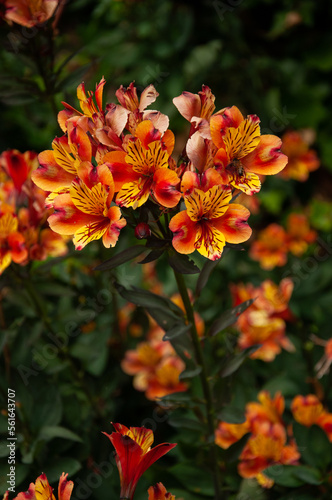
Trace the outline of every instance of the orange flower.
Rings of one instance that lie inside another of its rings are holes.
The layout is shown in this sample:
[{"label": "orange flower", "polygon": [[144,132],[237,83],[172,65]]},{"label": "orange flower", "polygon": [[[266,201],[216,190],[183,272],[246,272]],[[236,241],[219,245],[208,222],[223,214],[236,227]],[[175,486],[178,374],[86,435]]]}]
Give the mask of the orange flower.
[{"label": "orange flower", "polygon": [[308,141],[304,132],[288,131],[282,136],[282,152],[288,156],[288,163],[284,169],[280,172],[280,176],[286,179],[293,179],[304,182],[308,179],[310,172],[315,170],[321,165],[315,151],[309,148],[310,140]]},{"label": "orange flower", "polygon": [[272,424],[268,422],[263,422],[259,428],[259,433],[251,435],[240,456],[240,462],[238,466],[238,470],[240,475],[245,478],[249,478],[258,477],[260,484],[265,487],[270,487],[274,484],[270,480],[266,480],[266,476],[262,475],[262,471],[269,466],[277,464],[296,464],[300,457],[295,443],[286,444],[287,437],[285,427],[278,423]]},{"label": "orange flower", "polygon": [[143,372],[149,372],[153,373],[155,368],[156,368],[162,359],[165,352],[165,349],[169,343],[157,342],[142,342],[137,346],[136,350],[130,350],[126,351],[125,356],[121,363],[122,370],[129,375],[135,375]]},{"label": "orange flower", "polygon": [[212,141],[217,146],[218,150],[214,159],[214,163],[217,169],[224,178],[224,184],[229,184],[241,190],[247,194],[251,195],[259,191],[261,186],[259,178],[257,174],[268,175],[272,175],[281,171],[285,166],[287,162],[287,157],[280,151],[281,145],[281,141],[278,137],[271,135],[260,135],[259,118],[255,115],[249,115],[245,120],[239,109],[235,106],[224,109],[211,117],[210,124]]},{"label": "orange flower", "polygon": [[316,424],[319,418],[324,412],[323,406],[315,395],[310,394],[306,396],[297,395],[293,400],[291,405],[291,409],[293,414],[294,419],[299,423],[308,427],[314,424]]},{"label": "orange flower", "polygon": [[287,244],[289,249],[293,254],[297,256],[301,256],[307,249],[309,244],[315,242],[317,235],[316,231],[310,229],[309,223],[307,217],[303,214],[296,213],[292,213],[288,216],[287,225]]},{"label": "orange flower", "polygon": [[265,361],[273,361],[276,355],[280,353],[282,348],[293,352],[294,347],[285,334],[286,325],[285,321],[293,318],[292,314],[288,307],[288,303],[293,289],[293,284],[291,280],[287,278],[281,281],[279,287],[270,280],[265,280],[260,287],[255,288],[251,284],[245,285],[232,285],[233,302],[235,306],[250,299],[255,299],[254,303],[239,316],[236,324],[240,332],[238,345],[243,349],[260,344],[262,345],[250,356],[253,359],[261,359]]},{"label": "orange flower", "polygon": [[240,243],[247,240],[251,234],[251,230],[247,223],[250,212],[242,206],[237,204],[229,204],[232,196],[230,189],[223,189],[221,185],[216,185],[209,189],[205,192],[200,189],[195,189],[189,196],[185,197],[186,210],[182,211],[174,216],[171,220],[169,226],[170,230],[174,233],[173,240],[173,246],[179,253],[190,254],[196,250],[204,256],[212,260],[220,259],[226,241],[232,243]]},{"label": "orange flower", "polygon": [[11,213],[0,213],[0,275],[9,266],[12,261],[16,263],[22,263],[28,258],[28,252],[26,248],[24,236],[18,231],[18,220],[16,216]]},{"label": "orange flower", "polygon": [[150,195],[162,206],[169,208],[176,206],[180,199],[181,195],[177,188],[180,180],[174,171],[168,168],[168,160],[174,146],[174,134],[168,129],[162,137],[159,130],[155,129],[151,121],[145,120],[137,126],[134,139],[127,142],[127,152],[111,152],[105,155],[103,160],[109,167],[113,175],[115,186],[115,192],[119,191],[115,201],[121,206],[137,208],[146,202]]},{"label": "orange flower", "polygon": [[251,430],[247,421],[241,424],[233,424],[225,422],[220,422],[215,432],[215,441],[217,445],[224,449],[226,449],[233,444],[243,437],[243,436]]},{"label": "orange flower", "polygon": [[59,3],[59,0],[4,0],[6,11],[3,18],[11,24],[13,22],[29,28],[45,22],[52,16]]},{"label": "orange flower", "polygon": [[156,485],[152,486],[148,489],[149,496],[148,500],[175,500],[175,496],[170,493],[168,493],[166,489],[162,483],[157,483]]},{"label": "orange flower", "polygon": [[267,421],[273,424],[278,423],[282,424],[282,417],[285,407],[285,401],[280,391],[279,390],[272,399],[268,391],[262,391],[258,394],[257,398],[259,402],[249,402],[246,406],[246,412],[245,412],[247,421],[250,425],[250,427],[254,432],[258,432],[261,423]]},{"label": "orange flower", "polygon": [[80,250],[90,242],[94,240],[102,238],[103,243],[106,248],[116,245],[120,231],[126,224],[126,220],[121,217],[120,207],[110,206],[114,195],[114,185],[112,177],[106,166],[102,165],[98,170],[99,174],[99,180],[103,180],[106,184],[99,182],[90,188],[80,179],[72,183],[69,193],[61,194],[56,197],[53,203],[54,210],[54,214],[49,217],[48,221],[52,230],[58,233],[66,235],[74,235],[73,241],[77,250]]},{"label": "orange flower", "polygon": [[0,155],[0,164],[7,174],[12,180],[17,191],[21,192],[23,184],[25,183],[32,169],[36,167],[36,160],[37,156],[35,152],[29,151],[24,152],[26,153],[21,153],[17,150],[7,150]]},{"label": "orange flower", "polygon": [[133,498],[137,483],[142,475],[154,462],[174,448],[177,444],[163,443],[151,449],[154,439],[152,430],[141,427],[132,427],[128,428],[121,424],[113,424],[116,432],[110,434],[104,433],[111,441],[116,451],[116,461],[119,472],[121,487],[120,498],[132,500]]},{"label": "orange flower", "polygon": [[198,129],[200,136],[206,139],[211,139],[209,124],[210,119],[215,107],[214,103],[215,97],[208,86],[204,85],[203,84],[202,89],[197,95],[186,91],[179,96],[174,98],[173,102],[182,116],[192,124],[190,132],[190,136]]},{"label": "orange flower", "polygon": [[164,396],[178,392],[183,392],[187,390],[188,386],[187,384],[179,380],[179,375],[185,370],[185,364],[178,356],[170,356],[163,359],[156,369],[153,375],[148,380],[148,385],[145,394],[146,398],[151,400],[155,400]]},{"label": "orange flower", "polygon": [[[38,477],[35,483],[31,483],[29,487],[28,491],[19,493],[14,500],[55,500],[53,489],[49,484],[48,479],[44,473]],[[70,500],[71,495],[74,484],[72,481],[67,481],[68,474],[62,473],[59,481],[58,490],[58,500]]]},{"label": "orange flower", "polygon": [[273,223],[268,226],[258,234],[257,239],[252,244],[249,253],[250,257],[254,260],[258,260],[262,268],[266,270],[270,270],[277,266],[282,266],[286,264],[287,260],[288,245],[287,244],[287,235],[284,229],[280,225]]}]

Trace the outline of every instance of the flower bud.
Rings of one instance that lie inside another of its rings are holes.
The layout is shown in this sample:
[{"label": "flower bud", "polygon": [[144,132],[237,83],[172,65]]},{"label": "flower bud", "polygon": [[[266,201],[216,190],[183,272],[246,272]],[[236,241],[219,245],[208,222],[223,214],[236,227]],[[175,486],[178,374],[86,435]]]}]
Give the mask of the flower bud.
[{"label": "flower bud", "polygon": [[148,224],[142,222],[138,224],[135,229],[135,237],[138,239],[144,239],[148,238],[151,234],[151,231]]}]

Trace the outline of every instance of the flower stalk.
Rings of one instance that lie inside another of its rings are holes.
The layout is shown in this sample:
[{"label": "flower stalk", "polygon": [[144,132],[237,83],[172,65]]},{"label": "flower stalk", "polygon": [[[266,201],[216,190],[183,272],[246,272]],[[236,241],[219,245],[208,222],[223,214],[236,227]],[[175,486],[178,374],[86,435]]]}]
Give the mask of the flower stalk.
[{"label": "flower stalk", "polygon": [[212,392],[208,378],[208,373],[198,334],[195,322],[194,312],[188,293],[183,275],[174,270],[174,273],[178,288],[180,294],[186,311],[187,319],[192,325],[190,330],[195,354],[196,361],[201,370],[199,374],[205,401],[207,422],[209,435],[209,443],[213,465],[213,470],[215,494],[215,500],[221,500],[221,483],[220,470],[218,465],[217,450],[214,440],[215,431],[214,412]]}]

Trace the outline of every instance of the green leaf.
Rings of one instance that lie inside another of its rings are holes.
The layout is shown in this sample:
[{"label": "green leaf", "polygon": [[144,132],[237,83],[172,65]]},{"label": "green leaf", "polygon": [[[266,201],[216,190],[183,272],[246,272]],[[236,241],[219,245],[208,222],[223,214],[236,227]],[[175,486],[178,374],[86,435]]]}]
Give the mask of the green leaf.
[{"label": "green leaf", "polygon": [[142,245],[136,245],[121,252],[109,259],[95,267],[94,270],[102,271],[109,269],[113,269],[135,258],[145,251],[146,247]]},{"label": "green leaf", "polygon": [[223,378],[229,376],[239,369],[239,368],[248,356],[254,352],[260,347],[258,346],[253,346],[238,354],[233,357],[227,362],[226,362],[224,366],[221,370],[220,374]]},{"label": "green leaf", "polygon": [[267,477],[275,481],[275,483],[282,486],[291,487],[298,487],[304,484],[304,482],[294,474],[294,467],[296,466],[290,465],[284,465],[278,464],[267,468],[263,472]]},{"label": "green leaf", "polygon": [[137,263],[142,264],[144,264],[155,261],[156,260],[163,255],[164,251],[164,249],[160,249],[162,250],[153,250],[142,260]]},{"label": "green leaf", "polygon": [[70,430],[60,426],[46,426],[41,428],[40,432],[39,437],[47,440],[48,441],[54,438],[61,438],[74,441],[82,442],[82,440],[80,436]]},{"label": "green leaf", "polygon": [[179,379],[181,380],[191,378],[193,378],[201,373],[202,369],[203,368],[199,366],[195,367],[196,368],[186,370],[181,373],[180,372]]},{"label": "green leaf", "polygon": [[196,264],[186,255],[177,253],[172,254],[174,255],[169,256],[168,261],[171,267],[177,272],[183,274],[196,274],[200,272],[200,270]]},{"label": "green leaf", "polygon": [[320,469],[324,469],[329,466],[330,466],[332,458],[332,448],[325,432],[319,427],[315,425],[308,428],[296,422],[293,425],[294,436],[301,453],[301,457],[307,464]]},{"label": "green leaf", "polygon": [[[211,273],[218,264],[220,262],[221,258],[214,261],[208,260],[205,263],[202,269],[197,281],[195,293],[198,298],[206,285],[210,276]],[[226,252],[226,250],[224,250],[223,255],[224,256]]]},{"label": "green leaf", "polygon": [[320,471],[314,468],[307,466],[294,466],[294,472],[293,472],[295,476],[296,477],[304,481],[306,484],[310,484],[317,485],[322,483],[322,480]]},{"label": "green leaf", "polygon": [[229,423],[238,424],[244,423],[246,421],[246,417],[245,416],[244,411],[234,407],[224,407],[217,415],[218,419],[225,422]]},{"label": "green leaf", "polygon": [[236,322],[239,316],[253,303],[255,299],[250,299],[225,312],[217,319],[213,323],[208,333],[209,336],[214,336],[229,326]]},{"label": "green leaf", "polygon": [[173,339],[190,331],[192,324],[191,326],[191,323],[188,324],[180,323],[178,324],[177,324],[166,332],[163,338],[164,341],[168,341]]},{"label": "green leaf", "polygon": [[169,468],[168,470],[172,475],[176,477],[181,484],[191,492],[199,494],[210,497],[214,497],[214,492],[213,481],[211,476],[208,470],[204,470],[193,466],[189,464],[182,463]]},{"label": "green leaf", "polygon": [[198,421],[191,418],[185,417],[174,417],[176,416],[172,417],[168,420],[168,424],[172,426],[173,427],[183,429],[188,429],[197,431],[200,433],[204,432],[204,427],[201,422]]}]

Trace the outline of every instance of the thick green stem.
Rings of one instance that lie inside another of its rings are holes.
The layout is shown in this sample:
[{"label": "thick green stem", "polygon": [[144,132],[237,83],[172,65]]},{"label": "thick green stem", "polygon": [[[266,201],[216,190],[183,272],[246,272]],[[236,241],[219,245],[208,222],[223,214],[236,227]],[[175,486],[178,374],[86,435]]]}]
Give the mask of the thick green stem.
[{"label": "thick green stem", "polygon": [[197,365],[201,368],[200,377],[205,400],[207,420],[208,429],[209,433],[208,440],[211,452],[211,456],[213,463],[214,484],[215,490],[215,500],[221,500],[221,485],[220,470],[218,465],[217,450],[214,440],[215,429],[212,391],[209,382],[207,369],[202,349],[195,322],[194,312],[188,293],[183,275],[175,271],[174,272],[178,288],[184,304],[188,321],[191,323],[191,334]]}]

